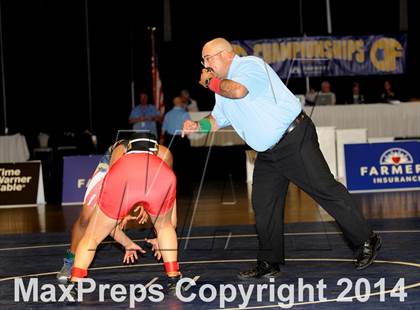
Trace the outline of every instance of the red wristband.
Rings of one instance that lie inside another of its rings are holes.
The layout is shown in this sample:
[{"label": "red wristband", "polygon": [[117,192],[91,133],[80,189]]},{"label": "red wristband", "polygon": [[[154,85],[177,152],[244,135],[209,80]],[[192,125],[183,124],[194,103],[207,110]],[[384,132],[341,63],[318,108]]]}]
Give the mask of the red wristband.
[{"label": "red wristband", "polygon": [[215,77],[213,77],[210,81],[208,87],[209,89],[218,94],[220,93],[220,87],[221,79],[219,79]]},{"label": "red wristband", "polygon": [[72,270],[72,277],[81,278],[83,278],[87,276],[87,271],[86,269],[76,268],[78,267],[73,267]]},{"label": "red wristband", "polygon": [[174,261],[175,262],[164,262],[164,266],[166,274],[167,273],[175,273],[179,271],[179,267],[178,262]]}]

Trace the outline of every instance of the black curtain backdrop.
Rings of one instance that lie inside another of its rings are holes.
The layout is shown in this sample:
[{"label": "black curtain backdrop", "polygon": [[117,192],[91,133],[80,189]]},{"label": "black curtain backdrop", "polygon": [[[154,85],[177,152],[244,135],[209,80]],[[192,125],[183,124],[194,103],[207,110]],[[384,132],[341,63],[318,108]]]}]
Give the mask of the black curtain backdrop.
[{"label": "black curtain backdrop", "polygon": [[[221,1],[215,0],[211,2],[171,0],[172,42],[163,42],[163,0],[149,1],[132,0],[112,1],[103,0],[99,1],[87,0],[89,13],[89,35],[90,41],[92,112],[93,133],[97,135],[101,153],[115,138],[117,129],[129,129],[128,118],[131,107],[131,71],[136,85],[136,101],[140,90],[146,89],[151,97],[150,38],[146,26],[156,26],[156,47],[167,109],[171,107],[171,99],[183,88],[188,88],[202,110],[212,110],[213,100],[212,94],[198,85],[200,70],[201,47],[206,41],[220,35],[230,40],[288,37],[301,35],[298,0],[245,2],[241,1]],[[8,126],[11,133],[19,132],[25,135],[31,148],[37,145],[36,137],[40,131],[45,132],[59,140],[63,132],[80,133],[89,128],[88,70],[86,48],[85,1],[79,0],[66,1],[44,0],[1,0]],[[331,0],[332,35],[390,34],[399,33],[399,0],[366,1],[358,0]],[[388,78],[392,81],[396,90],[403,98],[420,97],[418,72],[420,68],[420,63],[416,58],[420,54],[418,4],[416,0],[408,0],[408,54],[407,73],[400,76],[340,77],[329,79],[340,103],[347,94],[354,80],[359,80],[368,97],[374,97],[381,92],[383,81]],[[327,35],[325,0],[302,0],[303,10],[303,32],[307,35]],[[289,87],[296,93],[305,93],[305,79],[290,80]],[[319,87],[321,79],[311,79],[312,86]],[[134,52],[133,63],[130,57],[131,48]]]}]

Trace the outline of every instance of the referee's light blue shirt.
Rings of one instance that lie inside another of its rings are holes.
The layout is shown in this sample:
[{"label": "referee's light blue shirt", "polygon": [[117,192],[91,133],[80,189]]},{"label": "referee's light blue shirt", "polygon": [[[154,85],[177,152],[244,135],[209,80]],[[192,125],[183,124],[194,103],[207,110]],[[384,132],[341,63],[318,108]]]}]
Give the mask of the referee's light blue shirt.
[{"label": "referee's light blue shirt", "polygon": [[265,151],[278,142],[290,124],[298,115],[302,109],[299,101],[295,95],[287,88],[272,68],[261,59],[253,56],[240,57],[236,55],[231,64],[227,78],[243,85],[248,89],[248,93],[244,98],[238,99],[231,99],[215,94],[216,102],[212,114],[216,121],[219,128],[222,128],[231,125],[239,135],[250,147],[259,152]]},{"label": "referee's light blue shirt", "polygon": [[165,116],[162,127],[163,132],[165,132],[171,135],[180,135],[182,130],[184,121],[190,119],[190,115],[189,114],[184,108],[180,107],[175,107],[168,111]]}]

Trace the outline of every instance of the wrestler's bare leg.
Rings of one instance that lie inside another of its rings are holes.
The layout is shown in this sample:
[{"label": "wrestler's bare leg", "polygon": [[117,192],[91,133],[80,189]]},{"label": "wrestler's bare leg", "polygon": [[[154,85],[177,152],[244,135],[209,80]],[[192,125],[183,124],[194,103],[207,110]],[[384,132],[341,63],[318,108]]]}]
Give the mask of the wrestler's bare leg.
[{"label": "wrestler's bare leg", "polygon": [[90,206],[84,204],[82,208],[81,212],[79,216],[72,226],[71,241],[70,251],[74,254],[76,250],[80,240],[84,234],[88,225],[90,219],[93,213],[94,209],[94,207]]},{"label": "wrestler's bare leg", "polygon": [[[175,232],[176,224],[176,202],[173,206],[164,216],[160,215],[156,217],[151,216],[152,221],[156,230],[158,243],[160,252],[162,256],[164,262],[177,262],[178,252],[178,247],[176,231]],[[166,273],[171,277],[176,276],[180,273],[177,271]]]},{"label": "wrestler's bare leg", "polygon": [[70,278],[73,265],[74,261],[74,255],[76,251],[79,242],[85,232],[90,219],[94,211],[94,207],[84,204],[81,211],[79,216],[72,226],[70,248],[67,252],[63,260],[64,262],[62,267],[56,276],[59,282],[66,283]]},{"label": "wrestler's bare leg", "polygon": [[159,148],[157,156],[163,160],[172,170],[173,167],[173,158],[172,154],[169,149],[162,145],[159,145]]},{"label": "wrestler's bare leg", "polygon": [[[77,247],[75,254],[75,260],[73,268],[73,272],[74,274],[74,269],[78,269],[87,270],[93,259],[98,245],[113,231],[117,224],[117,220],[109,217],[102,212],[98,206],[97,206],[90,220],[85,233],[81,239]],[[73,274],[71,279],[71,281],[77,281],[79,277],[78,277]]]},{"label": "wrestler's bare leg", "polygon": [[[79,242],[85,232],[90,219],[93,213],[94,208],[86,205],[83,205],[81,213],[79,217],[74,224],[72,228],[72,234],[71,247],[70,249],[72,253],[75,253]],[[125,152],[125,147],[122,145],[120,145],[113,150],[112,155],[110,162],[110,166],[118,160]]]}]

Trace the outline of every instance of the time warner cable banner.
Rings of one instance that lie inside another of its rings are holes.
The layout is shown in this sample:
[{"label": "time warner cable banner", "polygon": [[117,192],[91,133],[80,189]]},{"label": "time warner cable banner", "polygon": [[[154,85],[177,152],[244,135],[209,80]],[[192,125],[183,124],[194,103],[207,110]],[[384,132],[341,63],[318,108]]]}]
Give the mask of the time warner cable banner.
[{"label": "time warner cable banner", "polygon": [[420,140],[414,141],[382,143],[344,144],[346,175],[347,187],[350,192],[363,192],[384,191],[407,190],[420,190]]},{"label": "time warner cable banner", "polygon": [[378,75],[401,74],[405,72],[407,44],[407,34],[397,35],[343,36],[326,36],[296,37],[272,39],[232,41],[236,53],[241,56],[252,55],[262,58],[269,63],[281,78],[296,77],[333,76]]}]

